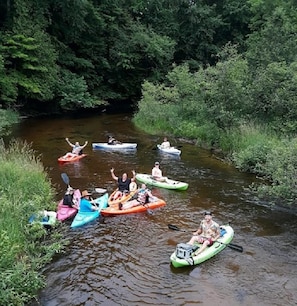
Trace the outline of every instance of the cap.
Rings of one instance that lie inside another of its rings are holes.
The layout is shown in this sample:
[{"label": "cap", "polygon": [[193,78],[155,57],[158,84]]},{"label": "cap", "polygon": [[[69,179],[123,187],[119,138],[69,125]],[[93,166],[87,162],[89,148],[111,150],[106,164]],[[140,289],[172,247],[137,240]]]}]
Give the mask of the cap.
[{"label": "cap", "polygon": [[159,165],[159,162],[157,161],[156,160],[155,165]]},{"label": "cap", "polygon": [[208,211],[205,211],[204,213],[204,217],[205,215],[209,215],[212,216],[212,212]]}]

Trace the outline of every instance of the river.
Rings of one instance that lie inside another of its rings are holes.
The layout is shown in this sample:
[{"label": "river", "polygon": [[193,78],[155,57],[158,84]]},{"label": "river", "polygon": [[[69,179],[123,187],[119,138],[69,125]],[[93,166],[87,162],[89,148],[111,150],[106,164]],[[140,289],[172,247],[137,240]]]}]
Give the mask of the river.
[{"label": "river", "polygon": [[[172,144],[181,146],[182,153],[180,158],[160,154],[155,148],[165,135],[151,136],[136,128],[131,121],[130,114],[111,114],[95,112],[91,115],[75,117],[27,119],[15,127],[12,136],[29,142],[40,157],[57,192],[57,201],[62,197],[66,187],[60,175],[64,172],[69,176],[71,185],[82,190],[98,187],[106,188],[110,194],[117,186],[110,176],[110,167],[114,168],[117,176],[126,171],[130,177],[133,169],[140,173],[150,173],[155,161],[159,161],[165,176],[190,183],[187,191],[172,191],[164,189],[152,188],[152,193],[166,200],[167,206],[148,213],[103,218],[75,230],[70,229],[69,222],[65,227],[65,238],[71,241],[64,254],[60,254],[43,270],[48,285],[39,293],[39,302],[30,305],[56,306],[131,305],[230,305],[295,305],[297,300],[297,257],[296,253],[297,229],[296,215],[268,207],[250,192],[248,186],[252,183],[259,183],[256,177],[240,172],[217,158],[208,151],[200,149],[194,145],[174,138],[168,138]],[[169,257],[178,243],[188,241],[198,225],[205,210],[213,211],[214,220],[221,224],[230,223],[236,233],[232,242],[243,247],[243,253],[227,248],[215,257],[197,266],[182,268],[172,268]],[[137,142],[137,151],[127,153],[92,150],[91,142],[105,142],[110,134],[123,142]],[[86,157],[75,163],[58,165],[57,158],[70,150],[65,138],[82,143],[87,139],[90,143],[85,149]],[[168,224],[173,224],[185,231],[173,231],[168,228]]]}]

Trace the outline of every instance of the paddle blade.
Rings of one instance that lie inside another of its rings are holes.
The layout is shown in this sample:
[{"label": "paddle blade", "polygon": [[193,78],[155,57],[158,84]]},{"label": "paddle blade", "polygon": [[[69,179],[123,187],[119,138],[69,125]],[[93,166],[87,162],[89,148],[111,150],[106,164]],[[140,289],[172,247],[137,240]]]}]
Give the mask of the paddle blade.
[{"label": "paddle blade", "polygon": [[95,188],[95,192],[99,193],[103,193],[107,192],[107,189],[101,188],[97,187],[99,188]]},{"label": "paddle blade", "polygon": [[243,247],[238,245],[232,244],[231,244],[226,245],[230,248],[239,252],[243,252]]},{"label": "paddle blade", "polygon": [[170,224],[168,224],[168,228],[172,230],[180,231],[180,230],[177,226]]},{"label": "paddle blade", "polygon": [[61,177],[65,184],[69,185],[69,178],[67,174],[66,173],[62,173],[61,176]]}]

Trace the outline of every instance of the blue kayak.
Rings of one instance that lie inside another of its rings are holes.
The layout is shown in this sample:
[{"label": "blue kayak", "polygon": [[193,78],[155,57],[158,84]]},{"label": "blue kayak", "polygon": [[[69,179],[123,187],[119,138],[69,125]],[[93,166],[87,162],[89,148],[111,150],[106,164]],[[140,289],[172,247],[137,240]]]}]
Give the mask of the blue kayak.
[{"label": "blue kayak", "polygon": [[52,211],[47,211],[45,210],[30,216],[29,221],[30,224],[38,223],[42,224],[45,228],[50,228],[55,225],[55,224],[57,220],[56,215],[57,217],[57,213]]},{"label": "blue kayak", "polygon": [[89,212],[84,212],[78,211],[71,225],[71,228],[76,228],[84,225],[94,220],[99,217],[101,209],[106,208],[108,205],[108,193],[107,193],[102,196],[96,199],[95,202],[96,204],[99,208],[100,209],[95,211]]}]

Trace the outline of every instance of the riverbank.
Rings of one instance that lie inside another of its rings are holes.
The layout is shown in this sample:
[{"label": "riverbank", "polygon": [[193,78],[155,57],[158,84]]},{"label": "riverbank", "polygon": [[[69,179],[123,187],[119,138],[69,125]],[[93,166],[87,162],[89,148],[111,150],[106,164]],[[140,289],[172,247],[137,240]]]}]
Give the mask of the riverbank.
[{"label": "riverbank", "polygon": [[39,159],[35,157],[34,151],[25,143],[12,141],[9,147],[6,149],[2,140],[0,143],[0,158],[1,162],[0,173],[0,198],[1,202],[0,211],[0,270],[1,286],[0,295],[1,305],[23,305],[36,296],[38,291],[45,286],[45,280],[40,271],[47,263],[51,261],[52,257],[63,249],[63,243],[60,234],[58,230],[51,232],[45,229],[41,224],[37,223],[30,225],[28,221],[29,217],[45,209],[50,210],[55,210],[54,191],[47,175]]},{"label": "riverbank", "polygon": [[[270,131],[266,128],[259,126],[248,125],[226,131],[222,131],[217,135],[218,141],[214,142],[212,134],[208,139],[205,133],[202,135],[198,133],[190,135],[186,132],[184,133],[179,129],[174,129],[162,120],[162,111],[154,109],[159,115],[154,121],[147,115],[150,120],[143,120],[144,115],[140,107],[140,111],[134,115],[133,122],[139,128],[151,134],[157,134],[175,137],[182,141],[192,143],[202,148],[207,149],[219,159],[223,162],[231,164],[240,171],[254,174],[261,178],[263,183],[259,185],[253,185],[249,186],[262,201],[268,206],[272,208],[290,212],[296,214],[297,212],[297,179],[295,174],[297,170],[297,138],[283,138]],[[139,103],[146,103],[142,101]]]}]

